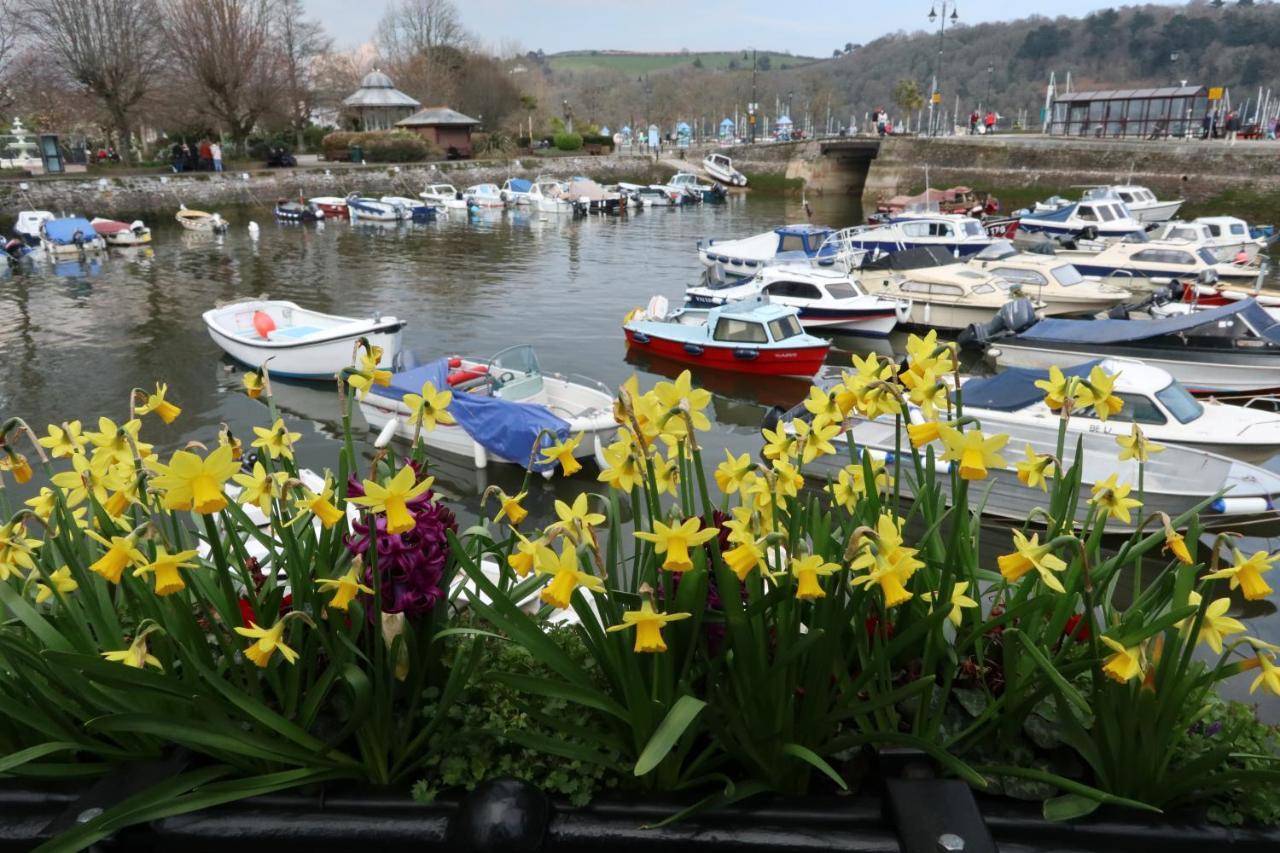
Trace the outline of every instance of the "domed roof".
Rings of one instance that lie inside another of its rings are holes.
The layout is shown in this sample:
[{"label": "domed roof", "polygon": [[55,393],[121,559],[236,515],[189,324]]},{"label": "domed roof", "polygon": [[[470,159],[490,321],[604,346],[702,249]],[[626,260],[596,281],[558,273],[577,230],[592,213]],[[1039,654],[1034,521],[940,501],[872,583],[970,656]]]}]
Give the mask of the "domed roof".
[{"label": "domed roof", "polygon": [[394,84],[390,78],[379,70],[376,67],[361,80],[360,88],[394,88]]}]

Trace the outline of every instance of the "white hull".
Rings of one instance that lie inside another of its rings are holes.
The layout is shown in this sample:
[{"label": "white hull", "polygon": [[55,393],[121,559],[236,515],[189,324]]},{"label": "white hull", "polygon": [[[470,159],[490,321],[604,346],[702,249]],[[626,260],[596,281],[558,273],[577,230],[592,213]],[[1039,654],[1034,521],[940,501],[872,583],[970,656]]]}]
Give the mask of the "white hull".
[{"label": "white hull", "polygon": [[1161,202],[1147,206],[1136,206],[1130,202],[1127,206],[1132,216],[1139,221],[1145,223],[1163,223],[1173,218],[1184,203],[1182,199],[1173,201]]},{"label": "white hull", "polygon": [[78,258],[88,254],[99,254],[105,251],[107,245],[100,236],[96,236],[79,244],[60,244],[47,240],[42,241],[42,247],[45,255],[50,259],[67,258]]},{"label": "white hull", "polygon": [[228,226],[227,221],[218,219],[213,216],[185,217],[180,215],[177,220],[183,228],[191,232],[208,234],[213,233],[224,233]]},{"label": "white hull", "polygon": [[[1280,360],[1274,365],[1220,364],[1184,361],[1162,358],[1152,352],[1141,355],[1143,363],[1163,369],[1194,393],[1217,393],[1230,392],[1253,393],[1280,389]],[[1099,357],[1100,355],[1065,349],[1055,349],[1043,346],[1021,346],[1015,343],[1000,341],[993,345],[998,352],[997,361],[998,365],[1047,369],[1054,366],[1065,368]]]},{"label": "white hull", "polygon": [[543,197],[536,200],[534,204],[535,208],[538,212],[545,213],[569,215],[573,213],[573,205],[568,201],[561,199]]}]

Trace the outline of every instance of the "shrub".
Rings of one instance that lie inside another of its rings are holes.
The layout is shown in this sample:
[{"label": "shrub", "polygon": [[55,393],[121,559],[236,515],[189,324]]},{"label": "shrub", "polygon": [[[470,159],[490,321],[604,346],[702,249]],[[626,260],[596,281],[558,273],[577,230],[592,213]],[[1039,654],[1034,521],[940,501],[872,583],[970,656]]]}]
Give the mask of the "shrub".
[{"label": "shrub", "polygon": [[341,131],[328,134],[320,143],[325,160],[340,162],[350,161],[350,149],[352,145],[361,145],[366,162],[396,163],[421,161],[438,157],[440,152],[427,140],[412,131],[392,131],[357,132]]},{"label": "shrub", "polygon": [[561,132],[554,135],[554,143],[557,149],[564,151],[575,151],[580,149],[583,144],[583,138],[580,134],[569,132]]},{"label": "shrub", "polygon": [[607,147],[612,149],[614,143],[611,135],[592,134],[587,134],[582,137],[582,141],[584,145],[597,145]]}]

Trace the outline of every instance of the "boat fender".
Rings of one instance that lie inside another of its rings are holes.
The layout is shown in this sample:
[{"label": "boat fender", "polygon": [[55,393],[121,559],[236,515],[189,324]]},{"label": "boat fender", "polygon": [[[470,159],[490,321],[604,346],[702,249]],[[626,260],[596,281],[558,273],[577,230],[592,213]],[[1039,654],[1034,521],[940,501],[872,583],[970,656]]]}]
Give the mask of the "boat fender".
[{"label": "boat fender", "polygon": [[650,342],[649,336],[640,331],[632,331],[632,339],[634,343],[645,345]]},{"label": "boat fender", "polygon": [[252,322],[255,330],[261,338],[267,339],[272,331],[276,330],[276,324],[270,315],[260,310],[256,310],[253,315]]},{"label": "boat fender", "polygon": [[486,375],[487,370],[483,365],[472,369],[454,371],[448,375],[447,380],[448,385],[455,386],[468,381],[481,378]]},{"label": "boat fender", "polygon": [[686,343],[682,346],[685,353],[692,355],[699,356],[703,354],[704,348],[700,345],[692,343]]},{"label": "boat fender", "polygon": [[759,351],[755,349],[741,348],[735,348],[733,351],[734,358],[741,360],[753,360],[759,357]]},{"label": "boat fender", "polygon": [[912,300],[908,299],[898,300],[895,306],[895,312],[896,318],[899,323],[905,324],[909,322],[913,306]]},{"label": "boat fender", "polygon": [[1220,497],[1209,504],[1209,509],[1220,514],[1233,515],[1268,512],[1275,508],[1269,499],[1262,497]]},{"label": "boat fender", "polygon": [[450,357],[447,363],[448,369],[456,369],[460,367],[462,363],[461,357]]}]

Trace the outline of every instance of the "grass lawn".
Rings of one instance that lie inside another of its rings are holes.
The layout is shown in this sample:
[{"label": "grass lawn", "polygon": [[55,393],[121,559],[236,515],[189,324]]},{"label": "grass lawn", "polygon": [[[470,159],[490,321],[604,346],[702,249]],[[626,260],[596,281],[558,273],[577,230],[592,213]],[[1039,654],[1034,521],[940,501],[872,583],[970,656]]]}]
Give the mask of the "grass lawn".
[{"label": "grass lawn", "polygon": [[[751,64],[750,53],[744,60],[742,51],[670,53],[616,53],[578,51],[551,55],[546,57],[554,70],[583,70],[593,68],[615,69],[630,74],[643,74],[692,64],[695,59],[700,59],[705,69],[727,70],[730,62],[736,60],[739,69],[750,70]],[[772,70],[780,70],[783,66],[796,67],[816,62],[817,58],[797,56],[771,52],[759,52],[757,56],[757,62],[767,56]]]}]

